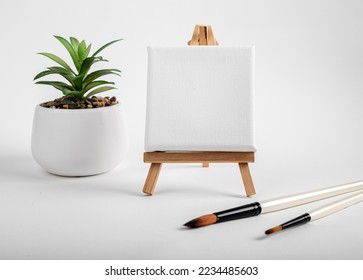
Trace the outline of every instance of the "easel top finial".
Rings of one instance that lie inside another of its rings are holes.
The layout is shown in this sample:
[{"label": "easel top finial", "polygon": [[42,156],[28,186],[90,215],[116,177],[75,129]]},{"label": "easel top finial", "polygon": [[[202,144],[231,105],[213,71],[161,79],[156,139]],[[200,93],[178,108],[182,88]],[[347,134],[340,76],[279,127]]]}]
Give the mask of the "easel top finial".
[{"label": "easel top finial", "polygon": [[192,38],[188,43],[188,45],[192,45],[196,46],[201,45],[218,45],[218,43],[214,36],[212,29],[212,28],[209,24],[208,26],[196,25],[193,33]]}]

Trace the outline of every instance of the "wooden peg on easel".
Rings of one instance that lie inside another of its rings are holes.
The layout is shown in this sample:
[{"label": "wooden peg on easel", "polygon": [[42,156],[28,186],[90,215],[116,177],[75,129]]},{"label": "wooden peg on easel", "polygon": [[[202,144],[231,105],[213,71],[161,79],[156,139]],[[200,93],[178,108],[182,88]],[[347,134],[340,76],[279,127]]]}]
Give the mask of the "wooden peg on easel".
[{"label": "wooden peg on easel", "polygon": [[198,46],[203,45],[218,45],[218,43],[214,36],[211,25],[206,26],[196,25],[193,33],[192,38],[189,42],[188,40],[188,45],[194,45]]}]

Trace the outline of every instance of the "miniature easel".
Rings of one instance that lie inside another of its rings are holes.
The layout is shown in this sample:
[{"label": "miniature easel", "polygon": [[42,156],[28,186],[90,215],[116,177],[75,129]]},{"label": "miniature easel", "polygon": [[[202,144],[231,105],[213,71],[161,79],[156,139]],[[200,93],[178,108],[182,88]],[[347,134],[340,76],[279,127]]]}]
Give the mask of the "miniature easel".
[{"label": "miniature easel", "polygon": [[[150,169],[144,185],[143,192],[147,194],[152,195],[154,191],[158,178],[163,163],[202,163],[204,167],[209,167],[209,163],[238,163],[246,194],[248,197],[253,195],[256,193],[249,168],[248,163],[254,162],[254,152],[144,152],[144,163],[151,163]],[[187,44],[196,46],[201,45],[218,45],[217,41],[214,37],[211,26],[204,26],[196,25],[191,39]]]}]

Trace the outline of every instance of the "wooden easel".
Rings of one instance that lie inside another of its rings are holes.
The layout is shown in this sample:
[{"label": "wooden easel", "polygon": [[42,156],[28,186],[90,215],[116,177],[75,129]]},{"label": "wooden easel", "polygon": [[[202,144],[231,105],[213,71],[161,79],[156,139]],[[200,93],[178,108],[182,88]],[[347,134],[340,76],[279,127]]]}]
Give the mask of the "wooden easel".
[{"label": "wooden easel", "polygon": [[[163,163],[202,163],[204,167],[209,167],[209,163],[238,163],[246,194],[248,197],[253,195],[256,193],[249,168],[248,163],[254,162],[254,152],[144,152],[144,163],[151,163],[151,165],[144,185],[143,192],[149,195],[153,195],[158,178]],[[188,45],[218,45],[217,41],[214,37],[211,26],[204,26],[196,25],[191,39],[188,43]]]}]

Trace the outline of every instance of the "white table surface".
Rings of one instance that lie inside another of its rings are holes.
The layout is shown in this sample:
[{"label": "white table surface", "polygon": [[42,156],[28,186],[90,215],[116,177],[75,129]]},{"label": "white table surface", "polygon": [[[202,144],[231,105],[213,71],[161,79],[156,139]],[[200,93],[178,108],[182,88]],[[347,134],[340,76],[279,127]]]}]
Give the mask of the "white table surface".
[{"label": "white table surface", "polygon": [[261,153],[251,168],[258,194],[252,198],[245,198],[238,169],[236,164],[211,164],[208,169],[196,164],[164,165],[153,197],[146,196],[141,192],[148,165],[141,163],[121,166],[106,174],[82,178],[67,178],[50,175],[38,167],[29,153],[1,156],[0,237],[0,257],[8,259],[359,259],[363,258],[361,237],[363,232],[360,216],[363,204],[354,206],[346,210],[313,223],[264,238],[264,230],[312,209],[321,204],[321,202],[243,220],[233,221],[193,230],[185,229],[182,224],[197,216],[272,197],[345,182],[350,179],[358,179],[359,171],[357,167],[358,162],[345,164],[350,174],[342,176],[340,164],[327,163],[322,160],[316,160],[305,166],[292,160],[288,165],[281,161],[269,162]]}]

